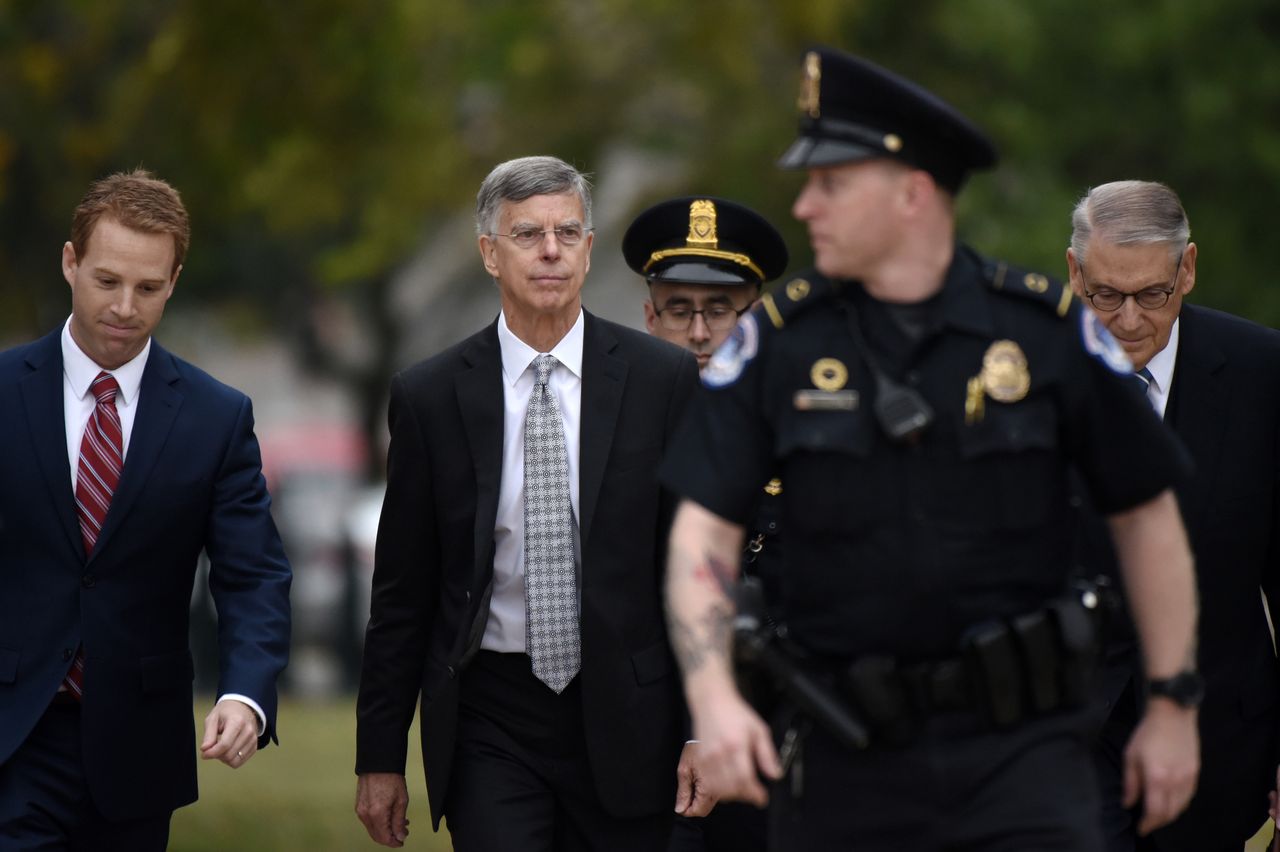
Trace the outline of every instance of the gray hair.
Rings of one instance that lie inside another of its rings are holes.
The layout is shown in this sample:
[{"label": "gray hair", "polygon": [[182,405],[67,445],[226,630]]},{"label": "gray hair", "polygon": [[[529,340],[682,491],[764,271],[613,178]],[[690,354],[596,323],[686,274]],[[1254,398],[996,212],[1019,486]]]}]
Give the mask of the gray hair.
[{"label": "gray hair", "polygon": [[1108,183],[1090,189],[1075,206],[1072,215],[1071,249],[1079,262],[1084,260],[1086,247],[1093,235],[1109,244],[1120,246],[1168,243],[1174,255],[1184,249],[1190,237],[1189,221],[1178,197],[1170,187],[1158,182],[1128,180]]},{"label": "gray hair", "polygon": [[532,156],[507,161],[496,166],[483,181],[477,194],[476,225],[478,235],[493,233],[497,226],[501,204],[507,201],[520,202],[534,196],[578,193],[584,213],[583,227],[589,230],[592,226],[591,188],[587,176],[560,159],[549,156]]}]

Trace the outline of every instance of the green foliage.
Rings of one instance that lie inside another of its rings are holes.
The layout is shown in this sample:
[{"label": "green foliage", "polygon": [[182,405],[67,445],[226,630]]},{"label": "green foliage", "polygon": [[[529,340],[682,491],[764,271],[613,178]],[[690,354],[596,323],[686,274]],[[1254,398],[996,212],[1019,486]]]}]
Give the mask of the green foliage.
[{"label": "green foliage", "polygon": [[304,337],[309,305],[327,299],[348,300],[386,348],[395,344],[386,283],[438,221],[464,214],[481,176],[498,160],[550,151],[594,172],[612,145],[657,152],[681,166],[636,204],[673,192],[711,192],[754,204],[782,227],[799,265],[808,258],[805,236],[788,211],[800,178],[772,166],[792,134],[800,50],[812,41],[839,45],[887,65],[938,91],[989,130],[1005,154],[995,174],[977,176],[961,197],[961,233],[982,249],[1062,275],[1070,205],[1091,184],[1130,176],[1165,180],[1183,195],[1201,251],[1198,299],[1274,324],[1280,321],[1280,295],[1272,285],[1280,248],[1270,234],[1269,188],[1280,178],[1280,7],[1265,0],[1140,0],[1124,4],[1092,0],[918,0],[909,4],[882,0],[703,0],[556,0],[538,5],[480,0],[319,0],[301,5],[225,0],[0,0],[0,335],[34,335],[63,315],[67,297],[57,281],[57,255],[71,207],[93,177],[143,163],[180,187],[193,213],[195,236],[181,296],[189,304],[248,304],[285,334]]}]

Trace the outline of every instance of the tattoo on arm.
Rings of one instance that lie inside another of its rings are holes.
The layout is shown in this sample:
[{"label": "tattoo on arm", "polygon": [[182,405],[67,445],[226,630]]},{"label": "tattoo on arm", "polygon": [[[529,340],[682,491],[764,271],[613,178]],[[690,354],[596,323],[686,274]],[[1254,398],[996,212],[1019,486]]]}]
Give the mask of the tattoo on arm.
[{"label": "tattoo on arm", "polygon": [[696,616],[690,624],[669,610],[669,626],[673,650],[682,671],[687,674],[697,671],[710,659],[719,658],[727,661],[730,655],[735,609],[731,602],[733,579],[731,568],[709,554],[705,562],[694,567],[693,576],[700,581],[711,584],[725,596],[711,603],[706,610]]},{"label": "tattoo on arm", "polygon": [[724,601],[715,603],[697,619],[694,625],[687,625],[676,618],[672,618],[671,633],[673,649],[678,662],[683,672],[687,674],[697,671],[711,658],[728,659],[734,614],[733,608]]}]

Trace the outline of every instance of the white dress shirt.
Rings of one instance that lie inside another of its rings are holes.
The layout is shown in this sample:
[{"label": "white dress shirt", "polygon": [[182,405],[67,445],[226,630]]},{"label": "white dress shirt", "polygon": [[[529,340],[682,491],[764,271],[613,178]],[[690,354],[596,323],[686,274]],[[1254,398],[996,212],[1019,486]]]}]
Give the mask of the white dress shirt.
[{"label": "white dress shirt", "polygon": [[[70,332],[70,317],[63,328],[61,342],[64,370],[64,422],[73,494],[76,484],[81,444],[89,420],[96,406],[96,398],[89,391],[92,383],[104,369],[80,349]],[[115,378],[120,389],[115,400],[122,430],[122,459],[127,460],[132,430],[138,408],[141,382],[151,347],[149,337],[140,353],[122,366],[107,372]],[[230,699],[238,700],[251,708],[257,717],[259,737],[265,732],[265,713],[257,702],[246,696],[228,693],[218,698],[218,703]]]},{"label": "white dress shirt", "polygon": [[[91,385],[103,369],[79,348],[70,333],[70,318],[63,329],[61,342],[64,368],[64,420],[72,490],[75,490],[81,445],[87,424],[96,406],[96,399],[89,391]],[[137,401],[142,377],[151,346],[149,338],[141,352],[119,368],[108,371],[116,380],[120,388],[116,401],[122,432],[122,457],[127,459],[132,429],[137,409]]]},{"label": "white dress shirt", "polygon": [[1167,406],[1175,367],[1179,338],[1179,320],[1175,319],[1171,329],[1169,340],[1165,348],[1152,357],[1146,366],[1152,378],[1148,385],[1147,394],[1152,405],[1162,418],[1164,418]]},{"label": "white dress shirt", "polygon": [[[495,550],[492,597],[481,648],[502,652],[526,652],[526,615],[524,581],[524,423],[536,376],[531,363],[540,354],[550,354],[559,361],[550,376],[547,386],[556,399],[565,428],[570,497],[576,538],[579,510],[579,463],[584,319],[581,310],[573,326],[549,353],[539,353],[511,333],[504,314],[499,317],[497,329],[502,361],[502,383],[504,407],[503,455],[498,506],[494,531]],[[581,578],[580,549],[575,546],[575,568]]]}]

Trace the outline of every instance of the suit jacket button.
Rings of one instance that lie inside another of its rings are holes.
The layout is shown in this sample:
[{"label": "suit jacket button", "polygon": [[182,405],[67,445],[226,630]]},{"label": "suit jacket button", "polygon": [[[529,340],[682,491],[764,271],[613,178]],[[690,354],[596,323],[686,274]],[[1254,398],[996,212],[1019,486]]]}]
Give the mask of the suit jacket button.
[{"label": "suit jacket button", "polygon": [[454,666],[447,666],[447,674],[450,679],[454,678],[456,673]]},{"label": "suit jacket button", "polygon": [[82,578],[82,586],[85,588],[93,588],[97,579],[91,574],[85,574]]},{"label": "suit jacket button", "polygon": [[64,648],[62,652],[62,657],[63,661],[71,661],[73,654],[73,650],[68,648]]},{"label": "suit jacket button", "polygon": [[465,593],[465,600],[468,605],[471,601],[472,596],[470,591],[468,589]]}]

